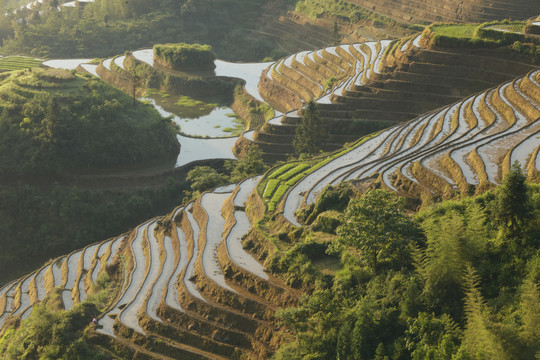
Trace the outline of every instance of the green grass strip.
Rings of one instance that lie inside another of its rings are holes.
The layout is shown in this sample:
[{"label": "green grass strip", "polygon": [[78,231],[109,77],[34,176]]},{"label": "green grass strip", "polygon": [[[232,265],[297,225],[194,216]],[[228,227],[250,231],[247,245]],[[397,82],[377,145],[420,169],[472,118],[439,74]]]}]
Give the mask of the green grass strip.
[{"label": "green grass strip", "polygon": [[272,179],[277,178],[284,173],[295,166],[296,166],[296,163],[288,163],[278,168],[267,177],[270,179]]},{"label": "green grass strip", "polygon": [[373,134],[365,136],[352,145],[337,152],[317,162],[313,166],[308,165],[314,160],[298,164],[297,162],[285,164],[277,169],[268,176],[268,181],[264,190],[263,197],[265,199],[271,198],[267,203],[267,210],[271,212],[275,211],[275,208],[289,188],[294,185],[308,175],[312,173],[333,160],[343,155],[356,148],[368,140],[380,134],[382,130]]},{"label": "green grass strip", "polygon": [[296,166],[280,176],[279,177],[278,179],[284,181],[286,181],[291,178],[297,174],[310,167],[311,166],[305,163],[301,163]]},{"label": "green grass strip", "polygon": [[267,184],[264,191],[263,197],[266,199],[270,198],[274,192],[280,182],[278,179],[270,179]]},{"label": "green grass strip", "polygon": [[271,202],[277,204],[283,196],[286,193],[290,186],[285,184],[281,184],[275,192],[273,196],[272,197]]},{"label": "green grass strip", "polygon": [[290,179],[286,182],[286,185],[290,187],[297,183],[298,181],[302,179],[311,172],[307,172],[309,173],[300,173],[298,174],[294,177]]}]

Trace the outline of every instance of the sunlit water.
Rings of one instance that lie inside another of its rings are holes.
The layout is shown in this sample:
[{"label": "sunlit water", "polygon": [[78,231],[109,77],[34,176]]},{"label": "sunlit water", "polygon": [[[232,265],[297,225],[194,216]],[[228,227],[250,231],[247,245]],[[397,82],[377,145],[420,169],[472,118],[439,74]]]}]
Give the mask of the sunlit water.
[{"label": "sunlit water", "polygon": [[[188,136],[176,135],[181,147],[176,163],[176,168],[193,162],[210,159],[235,159],[232,149],[238,137],[231,137],[233,132],[223,130],[238,128],[237,118],[227,115],[235,113],[228,107],[218,107],[209,113],[195,119],[174,114],[164,109],[155,98],[145,98],[164,116],[172,116],[174,122],[180,126],[182,133]],[[245,88],[247,92],[259,101],[263,101],[258,90],[259,79],[262,71],[272,64],[271,62],[263,63],[233,63],[216,60],[215,76],[225,76],[243,79],[246,83]],[[57,59],[45,61],[44,65],[51,67],[71,70],[82,64],[88,63],[92,59]],[[135,56],[152,65],[151,48],[134,52]],[[124,55],[115,59],[116,65],[122,67]],[[95,73],[93,66],[88,69],[90,73]],[[198,138],[196,137],[211,137],[209,138]]]},{"label": "sunlit water", "polygon": [[209,137],[213,138],[220,137],[229,137],[242,131],[243,127],[242,121],[237,118],[234,112],[231,108],[224,106],[218,106],[204,113],[195,114],[184,112],[180,110],[172,112],[168,110],[175,107],[174,102],[179,96],[172,96],[165,99],[159,96],[151,96],[142,99],[153,105],[160,114],[164,117],[172,116],[172,120],[180,127],[180,132],[185,135],[196,137]]}]

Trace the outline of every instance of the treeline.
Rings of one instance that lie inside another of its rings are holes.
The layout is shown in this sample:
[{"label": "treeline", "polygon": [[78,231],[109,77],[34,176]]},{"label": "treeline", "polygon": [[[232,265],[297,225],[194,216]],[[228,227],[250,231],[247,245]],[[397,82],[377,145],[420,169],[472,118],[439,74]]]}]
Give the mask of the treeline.
[{"label": "treeline", "polygon": [[267,40],[253,37],[250,32],[261,13],[262,0],[230,0],[226,1],[214,0],[135,0],[131,1],[115,0],[100,0],[73,8],[62,7],[61,11],[56,10],[57,1],[51,0],[43,4],[39,11],[22,10],[0,21],[0,38],[3,39],[2,53],[21,53],[48,58],[85,57],[106,57],[121,53],[127,50],[149,47],[156,43],[203,43],[212,45],[219,58],[230,59],[260,60],[267,56],[271,56],[275,46]]},{"label": "treeline", "polygon": [[[328,233],[307,231],[285,252],[274,256],[269,262],[271,270],[283,274],[289,284],[302,287],[308,291],[299,307],[281,310],[278,314],[281,323],[292,332],[291,342],[282,346],[276,354],[276,359],[480,359],[533,359],[540,354],[540,258],[539,250],[540,228],[540,186],[525,183],[525,178],[515,166],[500,188],[478,197],[440,203],[411,217],[406,210],[404,200],[382,190],[372,190],[358,198],[347,188],[327,190],[319,202],[308,211],[321,212],[311,227]],[[341,209],[352,198],[342,215],[331,209]],[[325,217],[337,220],[333,222],[320,222]],[[293,231],[288,238],[298,237],[298,231]]]},{"label": "treeline", "polygon": [[135,104],[129,96],[100,81],[75,75],[67,71],[47,70],[35,70],[13,73],[4,78],[0,85],[0,175],[7,176],[34,174],[58,175],[68,170],[135,164],[157,159],[162,160],[176,156],[178,148],[175,131],[168,120],[161,117],[158,112],[149,105],[139,103]]}]

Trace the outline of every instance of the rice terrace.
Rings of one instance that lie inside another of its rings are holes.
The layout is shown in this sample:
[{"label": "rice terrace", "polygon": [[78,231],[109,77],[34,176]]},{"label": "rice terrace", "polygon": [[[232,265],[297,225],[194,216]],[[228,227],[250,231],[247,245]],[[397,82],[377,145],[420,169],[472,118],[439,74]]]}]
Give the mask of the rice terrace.
[{"label": "rice terrace", "polygon": [[179,0],[95,1],[5,0],[0,25],[0,359],[239,359],[514,360],[540,359],[540,2],[528,0]]}]

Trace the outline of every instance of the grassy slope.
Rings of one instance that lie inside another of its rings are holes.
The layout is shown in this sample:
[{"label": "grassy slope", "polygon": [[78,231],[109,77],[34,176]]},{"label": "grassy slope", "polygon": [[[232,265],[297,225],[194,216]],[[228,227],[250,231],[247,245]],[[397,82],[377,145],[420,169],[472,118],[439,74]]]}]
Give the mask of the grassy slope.
[{"label": "grassy slope", "polygon": [[100,81],[67,71],[34,69],[33,71],[21,71],[6,74],[0,83],[0,126],[2,130],[0,145],[0,173],[11,176],[15,174],[57,174],[76,168],[87,168],[135,164],[153,159],[164,159],[175,155],[177,151],[176,139],[173,128],[149,105],[133,104],[131,98],[123,93]]}]

